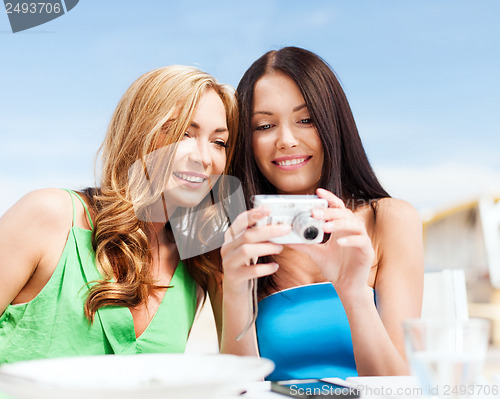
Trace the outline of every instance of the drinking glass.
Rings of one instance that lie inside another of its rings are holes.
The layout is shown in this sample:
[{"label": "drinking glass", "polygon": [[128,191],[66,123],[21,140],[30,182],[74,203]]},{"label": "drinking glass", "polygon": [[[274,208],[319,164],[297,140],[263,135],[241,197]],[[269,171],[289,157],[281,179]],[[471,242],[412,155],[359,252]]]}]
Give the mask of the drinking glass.
[{"label": "drinking glass", "polygon": [[429,397],[446,398],[469,398],[482,396],[483,392],[479,392],[478,380],[481,376],[483,365],[489,340],[489,322],[485,319],[470,319],[464,320],[446,319],[432,320],[418,319],[412,319],[404,321],[404,328],[406,352],[413,373],[418,379],[424,394]]}]

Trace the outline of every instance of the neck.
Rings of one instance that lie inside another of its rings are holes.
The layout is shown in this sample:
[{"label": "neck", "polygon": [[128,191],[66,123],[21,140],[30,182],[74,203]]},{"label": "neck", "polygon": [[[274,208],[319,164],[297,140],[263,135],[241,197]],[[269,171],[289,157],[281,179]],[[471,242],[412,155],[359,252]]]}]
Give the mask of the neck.
[{"label": "neck", "polygon": [[150,222],[151,228],[151,232],[157,235],[158,237],[163,231],[164,233],[164,230],[166,223],[162,222],[152,222],[151,224]]},{"label": "neck", "polygon": [[167,235],[164,222],[150,222],[150,229],[148,233],[148,237],[150,244],[152,248],[157,247],[155,246],[164,244],[168,242]]},{"label": "neck", "polygon": [[168,239],[168,234],[165,228],[165,222],[152,222],[150,225],[150,229],[148,233],[148,237],[150,245],[153,265],[152,273],[154,278],[161,278],[162,273],[166,272],[170,277],[179,261],[179,256],[175,242]]}]

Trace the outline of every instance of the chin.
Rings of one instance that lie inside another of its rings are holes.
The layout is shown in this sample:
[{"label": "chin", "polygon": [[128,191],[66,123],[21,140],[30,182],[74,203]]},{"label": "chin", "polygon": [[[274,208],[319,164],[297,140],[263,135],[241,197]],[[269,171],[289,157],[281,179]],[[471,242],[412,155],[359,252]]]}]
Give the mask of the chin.
[{"label": "chin", "polygon": [[282,184],[278,185],[274,185],[278,194],[291,195],[295,194],[298,195],[315,194],[316,190],[313,184],[306,185],[306,184]]},{"label": "chin", "polygon": [[174,193],[177,195],[172,195],[172,193],[168,193],[171,195],[167,201],[169,204],[176,206],[174,207],[179,207],[190,208],[198,206],[203,200],[207,196],[208,192],[203,191],[203,192],[196,193],[190,192],[192,193],[184,193],[182,192],[178,193]]}]

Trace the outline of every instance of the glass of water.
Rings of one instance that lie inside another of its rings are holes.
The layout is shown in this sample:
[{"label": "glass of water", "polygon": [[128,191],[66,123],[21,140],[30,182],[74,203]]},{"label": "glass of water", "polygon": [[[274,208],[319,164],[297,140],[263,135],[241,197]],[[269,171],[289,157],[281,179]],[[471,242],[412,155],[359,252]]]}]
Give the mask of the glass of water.
[{"label": "glass of water", "polygon": [[480,387],[478,380],[481,376],[489,340],[490,325],[487,319],[452,320],[448,319],[411,319],[404,322],[406,353],[413,373],[418,379],[424,393],[427,397],[448,398],[470,398],[482,396],[482,392],[478,392]]}]

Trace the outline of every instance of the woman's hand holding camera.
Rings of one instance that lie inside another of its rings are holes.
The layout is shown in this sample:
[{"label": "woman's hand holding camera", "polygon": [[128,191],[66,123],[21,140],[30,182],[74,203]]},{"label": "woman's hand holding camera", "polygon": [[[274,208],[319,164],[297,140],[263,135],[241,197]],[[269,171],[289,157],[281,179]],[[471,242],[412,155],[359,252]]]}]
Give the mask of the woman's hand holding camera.
[{"label": "woman's hand holding camera", "polygon": [[343,201],[327,190],[317,189],[317,195],[321,198],[328,200],[329,207],[324,210],[313,210],[313,217],[324,221],[323,231],[331,234],[326,243],[310,245],[291,245],[292,248],[307,254],[317,265],[325,278],[332,282],[339,295],[346,296],[365,291],[362,289],[368,287],[367,283],[374,256],[374,250],[363,219],[344,206]]},{"label": "woman's hand holding camera", "polygon": [[254,208],[254,209],[244,212],[237,217],[225,234],[225,240],[221,249],[222,263],[224,273],[223,286],[224,284],[223,292],[227,293],[243,295],[248,295],[248,280],[265,276],[274,273],[278,268],[278,263],[256,264],[249,267],[252,261],[255,263],[259,257],[269,255],[279,254],[282,250],[284,246],[268,241],[271,239],[289,233],[291,229],[291,226],[281,225],[273,225],[255,226],[257,221],[269,215],[269,210],[262,208]]},{"label": "woman's hand holding camera", "polygon": [[[363,219],[345,207],[343,201],[327,190],[317,189],[317,196],[328,201],[328,209],[313,209],[313,217],[324,222],[323,229],[324,233],[330,233],[330,238],[323,244],[290,244],[290,247],[308,255],[320,269],[324,277],[331,282],[343,297],[361,292],[367,287],[367,283],[374,256],[374,250]],[[291,231],[291,226],[270,224],[259,226],[257,222],[269,215],[269,210],[264,208],[255,208],[239,215],[225,234],[225,241],[221,251],[222,261],[224,272],[224,292],[235,294],[247,294],[248,280],[260,277],[274,273],[278,268],[277,263],[259,264],[248,266],[262,256],[279,254],[284,246],[268,241],[274,238],[287,234]]]}]

